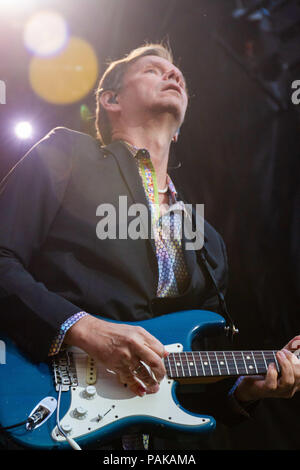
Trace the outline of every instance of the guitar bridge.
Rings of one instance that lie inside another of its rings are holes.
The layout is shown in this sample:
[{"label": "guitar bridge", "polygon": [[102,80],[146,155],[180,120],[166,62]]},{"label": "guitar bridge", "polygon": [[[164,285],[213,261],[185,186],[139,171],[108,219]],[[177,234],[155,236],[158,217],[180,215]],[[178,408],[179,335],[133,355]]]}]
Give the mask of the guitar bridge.
[{"label": "guitar bridge", "polygon": [[68,391],[72,387],[78,387],[78,381],[76,369],[74,361],[73,354],[68,351],[64,351],[59,354],[54,358],[52,362],[52,366],[56,391],[58,391],[60,386],[61,386],[62,391]]}]

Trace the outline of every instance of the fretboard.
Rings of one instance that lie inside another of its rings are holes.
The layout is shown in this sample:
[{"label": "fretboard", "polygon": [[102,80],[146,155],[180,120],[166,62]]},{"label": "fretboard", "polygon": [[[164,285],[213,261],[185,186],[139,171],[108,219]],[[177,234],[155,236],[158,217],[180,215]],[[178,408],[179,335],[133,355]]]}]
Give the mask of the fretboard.
[{"label": "fretboard", "polygon": [[266,374],[269,363],[275,363],[278,372],[280,369],[276,356],[276,351],[193,351],[191,352],[186,352],[170,353],[164,361],[167,373],[170,378],[206,377],[251,375]]}]

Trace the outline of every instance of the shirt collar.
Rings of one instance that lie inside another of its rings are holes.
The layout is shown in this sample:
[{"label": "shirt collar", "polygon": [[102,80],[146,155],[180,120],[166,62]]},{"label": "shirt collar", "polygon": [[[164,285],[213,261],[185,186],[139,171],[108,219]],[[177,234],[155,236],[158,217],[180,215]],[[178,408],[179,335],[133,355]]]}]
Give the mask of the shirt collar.
[{"label": "shirt collar", "polygon": [[[139,148],[125,141],[122,141],[126,146],[129,150],[133,157],[137,159],[140,158],[147,158],[151,159],[150,153],[147,149]],[[177,202],[177,192],[173,182],[168,174],[167,174],[166,178],[166,182],[168,186],[170,195],[172,200],[172,204]]]}]

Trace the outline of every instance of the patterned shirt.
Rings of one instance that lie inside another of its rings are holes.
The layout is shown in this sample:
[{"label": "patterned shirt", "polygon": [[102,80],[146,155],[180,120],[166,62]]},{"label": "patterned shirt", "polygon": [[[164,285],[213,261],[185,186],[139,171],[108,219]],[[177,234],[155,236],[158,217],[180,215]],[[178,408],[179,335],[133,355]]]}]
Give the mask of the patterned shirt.
[{"label": "patterned shirt", "polygon": [[141,151],[137,151],[134,155],[136,159],[140,175],[142,179],[145,192],[151,212],[151,217],[155,243],[158,266],[159,277],[157,291],[157,297],[170,297],[178,295],[185,287],[188,280],[188,273],[185,264],[184,256],[181,244],[182,222],[182,218],[184,215],[184,205],[181,201],[177,202],[177,192],[171,179],[167,174],[167,182],[169,198],[169,206],[165,212],[161,215],[158,197],[158,190],[155,171],[149,153],[145,150]]}]

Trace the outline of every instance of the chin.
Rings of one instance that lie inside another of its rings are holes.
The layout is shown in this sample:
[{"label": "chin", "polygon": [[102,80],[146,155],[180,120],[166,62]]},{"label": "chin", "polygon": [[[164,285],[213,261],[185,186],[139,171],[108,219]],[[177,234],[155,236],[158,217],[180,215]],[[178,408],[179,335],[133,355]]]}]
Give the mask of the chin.
[{"label": "chin", "polygon": [[185,112],[179,104],[175,102],[176,101],[172,102],[169,101],[168,103],[159,103],[155,108],[156,112],[160,114],[167,113],[173,115],[174,119],[178,122],[178,126],[182,124],[183,120],[184,120]]}]

